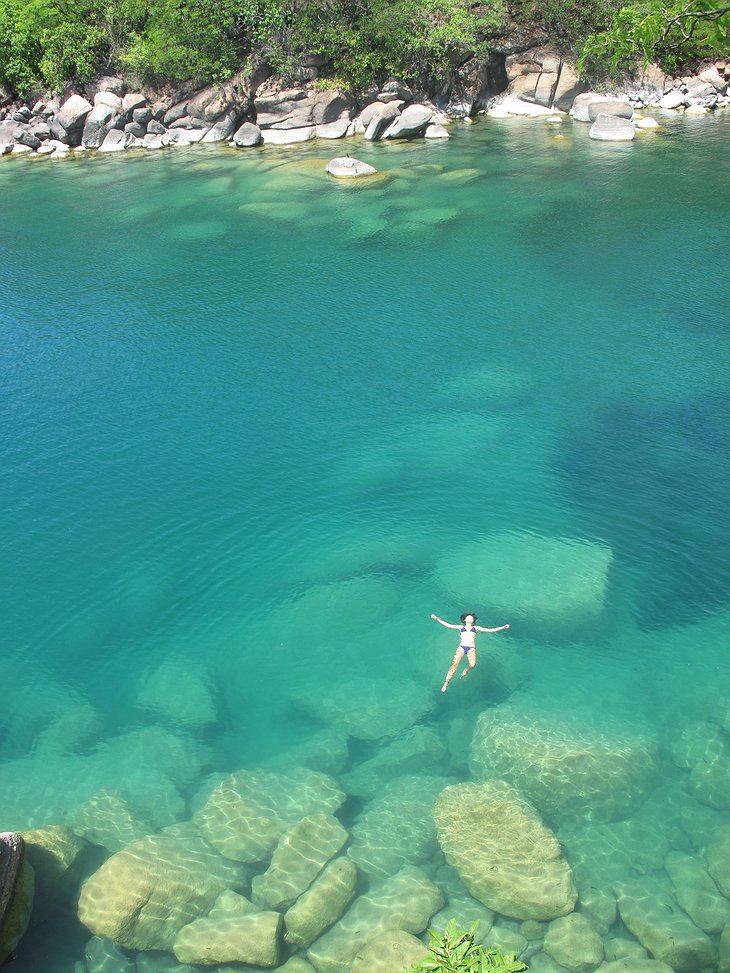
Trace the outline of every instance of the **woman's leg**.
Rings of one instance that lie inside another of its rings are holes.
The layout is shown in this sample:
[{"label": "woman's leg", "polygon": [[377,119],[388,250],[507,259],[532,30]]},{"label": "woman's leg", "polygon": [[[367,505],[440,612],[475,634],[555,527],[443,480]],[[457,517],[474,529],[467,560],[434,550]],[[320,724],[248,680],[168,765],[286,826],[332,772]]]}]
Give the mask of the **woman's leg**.
[{"label": "woman's leg", "polygon": [[476,665],[476,653],[475,648],[471,648],[466,654],[468,661],[468,668],[465,668],[462,672],[460,678],[464,678]]},{"label": "woman's leg", "polygon": [[446,678],[441,691],[445,692],[449,683],[456,671],[465,653],[460,646],[456,651],[450,668],[446,676]]}]

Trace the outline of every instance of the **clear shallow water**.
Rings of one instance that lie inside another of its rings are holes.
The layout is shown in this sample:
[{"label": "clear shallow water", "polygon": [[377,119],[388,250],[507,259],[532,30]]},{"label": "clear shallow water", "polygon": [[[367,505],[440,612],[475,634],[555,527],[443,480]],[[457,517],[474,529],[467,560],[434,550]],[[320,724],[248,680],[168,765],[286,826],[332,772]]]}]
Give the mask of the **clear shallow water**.
[{"label": "clear shallow water", "polygon": [[[414,679],[434,690],[433,708],[420,719],[452,741],[452,770],[462,777],[471,724],[482,709],[508,701],[528,715],[576,713],[629,729],[640,723],[666,748],[681,721],[705,719],[712,701],[730,694],[730,534],[728,530],[730,290],[724,261],[730,190],[720,175],[730,135],[730,117],[664,118],[665,128],[630,145],[590,143],[586,127],[486,121],[456,127],[450,144],[354,145],[350,151],[384,171],[384,179],[351,185],[329,180],[322,169],[340,144],[246,153],[213,147],[121,158],[2,161],[0,258],[2,369],[0,525],[6,684],[0,771],[7,815],[0,830],[66,822],[86,795],[74,776],[90,753],[123,788],[118,754],[98,757],[118,736],[155,721],[138,705],[141,682],[167,661],[184,682],[187,667],[203,665],[215,689],[218,714],[193,773],[171,775],[184,801],[191,801],[209,775],[278,758],[285,764],[318,723],[291,706],[293,695],[323,700],[354,676]],[[453,620],[473,606],[485,625],[512,624],[498,646],[482,636],[482,663],[469,680],[437,693],[455,647],[451,635],[429,620],[431,611]],[[610,554],[604,572],[541,578],[540,558],[519,559],[533,536]],[[66,748],[38,744],[70,712],[84,725]],[[684,795],[688,773],[664,758],[660,786]],[[38,933],[17,966],[32,969],[48,945]],[[559,592],[558,607],[534,606],[544,588]],[[501,545],[483,561],[483,544],[498,537]],[[463,554],[464,574],[451,567],[454,550]],[[353,762],[374,751],[354,744]],[[188,726],[172,727],[187,742]]]}]

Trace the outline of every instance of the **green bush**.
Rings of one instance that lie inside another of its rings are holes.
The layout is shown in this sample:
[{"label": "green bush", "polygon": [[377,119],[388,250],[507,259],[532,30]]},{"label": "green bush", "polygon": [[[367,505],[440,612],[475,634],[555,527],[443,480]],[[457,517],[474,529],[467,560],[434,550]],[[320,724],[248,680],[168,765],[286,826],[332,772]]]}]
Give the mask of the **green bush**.
[{"label": "green bush", "polygon": [[518,973],[527,969],[526,965],[517,960],[515,954],[503,952],[497,949],[488,949],[476,943],[475,938],[478,922],[476,922],[467,930],[460,929],[453,918],[442,933],[429,929],[429,957],[411,967],[410,973]]}]

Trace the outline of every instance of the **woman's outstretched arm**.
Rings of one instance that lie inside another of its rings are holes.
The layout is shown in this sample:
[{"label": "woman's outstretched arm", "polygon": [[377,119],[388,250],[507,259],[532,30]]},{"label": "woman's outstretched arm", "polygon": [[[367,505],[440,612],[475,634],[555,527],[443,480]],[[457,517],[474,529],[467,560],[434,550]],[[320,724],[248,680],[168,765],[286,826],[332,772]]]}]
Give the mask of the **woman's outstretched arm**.
[{"label": "woman's outstretched arm", "polygon": [[460,625],[451,624],[446,622],[434,614],[432,614],[431,618],[436,621],[443,626],[450,629],[460,629]]},{"label": "woman's outstretched arm", "polygon": [[489,628],[478,626],[474,626],[478,632],[493,633],[499,632],[510,628],[510,624],[506,624],[499,627],[493,628]]}]

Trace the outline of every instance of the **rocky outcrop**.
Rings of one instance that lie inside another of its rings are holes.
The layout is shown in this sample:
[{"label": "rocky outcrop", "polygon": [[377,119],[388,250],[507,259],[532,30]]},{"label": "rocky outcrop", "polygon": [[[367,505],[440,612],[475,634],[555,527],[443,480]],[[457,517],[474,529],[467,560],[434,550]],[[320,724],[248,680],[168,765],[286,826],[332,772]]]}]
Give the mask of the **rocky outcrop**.
[{"label": "rocky outcrop", "polygon": [[4,832],[0,834],[0,966],[4,964],[26,931],[30,918],[34,892],[34,875],[32,867],[25,861],[25,844],[20,834]]}]

